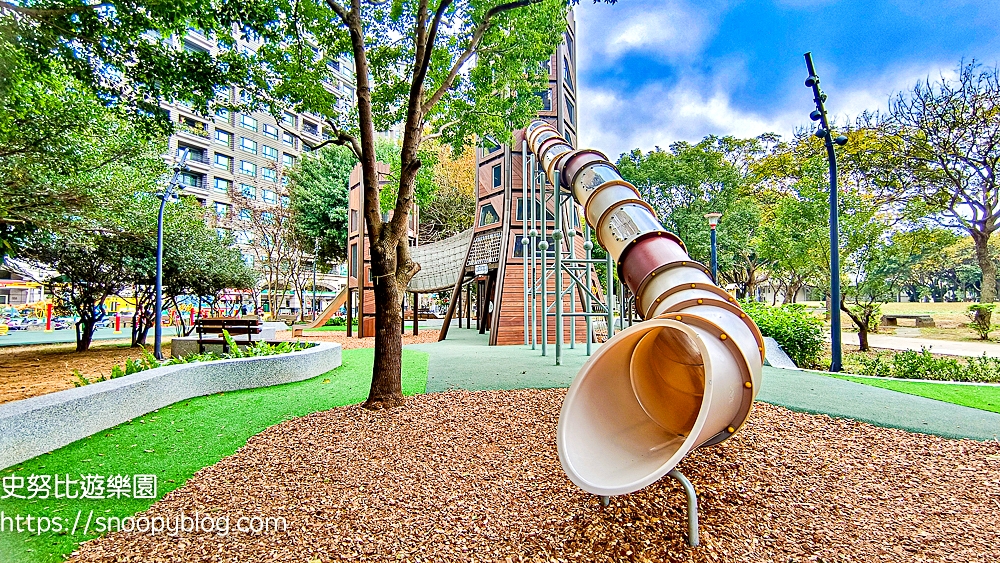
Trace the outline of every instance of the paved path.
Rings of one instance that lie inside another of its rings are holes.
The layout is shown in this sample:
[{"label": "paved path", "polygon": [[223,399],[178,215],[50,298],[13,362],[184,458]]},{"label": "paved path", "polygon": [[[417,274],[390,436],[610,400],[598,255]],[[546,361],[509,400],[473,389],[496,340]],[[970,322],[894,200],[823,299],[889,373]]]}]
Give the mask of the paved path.
[{"label": "paved path", "polygon": [[[76,341],[75,330],[71,328],[51,332],[39,331],[11,331],[0,337],[0,347],[56,343],[67,343]],[[130,329],[123,329],[122,333],[115,334],[113,328],[99,329],[95,332],[94,340],[130,339]],[[173,334],[173,328],[164,329],[164,335]],[[152,330],[148,338],[152,341]]]},{"label": "paved path", "polygon": [[[871,347],[896,350],[911,350],[920,351],[922,347],[931,349],[933,353],[960,356],[982,356],[985,352],[988,356],[1000,357],[1000,344],[987,342],[953,341],[895,335],[877,334],[869,334],[869,343]],[[842,343],[856,345],[858,341],[857,333],[846,333],[842,334]],[[826,339],[829,341],[829,334]]]},{"label": "paved path", "polygon": [[[878,425],[953,438],[970,438],[980,440],[1000,439],[1000,414],[966,407],[843,380],[813,372],[765,367],[763,385],[757,399],[795,410],[855,419]],[[453,389],[473,390],[568,387],[587,358],[584,345],[573,349],[565,345],[562,366],[554,366],[554,346],[549,346],[549,356],[542,358],[539,351],[523,346],[487,346],[488,337],[472,330],[452,328],[446,341],[436,343],[412,345],[406,347],[429,352],[427,392],[437,392]]]}]

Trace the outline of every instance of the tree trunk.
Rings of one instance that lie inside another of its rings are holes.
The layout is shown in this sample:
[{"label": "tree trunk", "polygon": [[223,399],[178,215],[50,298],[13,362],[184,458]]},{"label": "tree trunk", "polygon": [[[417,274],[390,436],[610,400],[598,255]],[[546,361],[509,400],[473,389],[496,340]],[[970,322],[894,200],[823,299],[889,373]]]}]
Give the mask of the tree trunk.
[{"label": "tree trunk", "polygon": [[869,333],[868,326],[860,325],[858,326],[859,346],[859,350],[862,352],[869,351],[869,346],[868,337]]},{"label": "tree trunk", "polygon": [[387,252],[371,247],[371,265],[375,302],[375,357],[373,369],[373,377],[369,396],[363,407],[370,409],[386,409],[401,405],[404,401],[401,388],[402,321],[401,306],[401,291],[397,284],[397,270],[396,247]]},{"label": "tree trunk", "polygon": [[[976,252],[977,261],[982,271],[982,277],[980,293],[980,303],[993,303],[996,298],[996,266],[989,254],[988,242],[990,235],[974,231],[973,230],[972,235]],[[978,311],[976,316],[988,326],[991,321],[991,311]]]},{"label": "tree trunk", "polygon": [[82,315],[80,320],[77,324],[77,341],[76,352],[84,352],[88,351],[92,343],[93,336],[96,320],[92,313],[87,315]]}]

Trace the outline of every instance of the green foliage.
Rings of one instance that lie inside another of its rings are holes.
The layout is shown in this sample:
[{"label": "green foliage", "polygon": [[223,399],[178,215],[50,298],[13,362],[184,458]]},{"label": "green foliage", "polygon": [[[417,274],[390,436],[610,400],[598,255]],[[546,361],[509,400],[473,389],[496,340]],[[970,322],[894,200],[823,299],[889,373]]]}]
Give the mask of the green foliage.
[{"label": "green foliage", "polygon": [[305,248],[311,251],[315,242],[319,244],[319,259],[323,262],[340,262],[346,260],[348,223],[348,184],[351,171],[358,162],[357,158],[348,147],[328,146],[316,151],[304,154],[293,168],[286,171],[290,179],[291,207],[296,234]]},{"label": "green foliage", "polygon": [[162,159],[164,140],[161,130],[146,126],[142,119],[108,108],[81,83],[67,75],[59,66],[48,61],[34,62],[27,59],[22,46],[9,43],[4,32],[9,21],[0,17],[0,259],[5,254],[17,254],[25,241],[40,230],[64,233],[99,227],[103,219],[117,210],[116,202],[138,191],[150,190],[166,171]]},{"label": "green foliage", "polygon": [[789,304],[773,307],[757,302],[747,302],[741,304],[746,312],[757,325],[764,336],[773,338],[799,367],[812,367],[817,365],[823,348],[823,324],[821,320],[806,310],[805,306],[798,304]]},{"label": "green foliage", "polygon": [[969,306],[967,315],[970,320],[969,326],[975,331],[981,340],[987,340],[992,329],[991,322],[992,313],[995,307],[995,303],[977,303]]},{"label": "green foliage", "polygon": [[[437,184],[434,177],[434,168],[438,161],[438,152],[429,149],[422,148],[417,151],[421,164],[414,181],[414,198],[419,208],[427,207],[433,200],[437,191]],[[401,170],[400,144],[384,139],[376,139],[376,157],[378,161],[390,165],[390,172],[388,176],[382,178],[390,184],[398,184]],[[380,192],[380,205],[382,213],[387,213],[394,209],[398,192],[392,189],[385,189]]]},{"label": "green foliage", "polygon": [[983,355],[979,357],[962,358],[950,357],[935,357],[928,348],[922,348],[920,352],[910,350],[897,352],[881,352],[869,354],[858,353],[848,354],[845,360],[845,369],[864,375],[880,377],[970,382],[1000,383],[1000,358]]},{"label": "green foliage", "polygon": [[249,357],[261,357],[289,353],[310,348],[314,344],[296,341],[273,344],[262,341],[257,342],[243,350],[225,329],[222,335],[228,345],[230,352],[226,354],[220,354],[213,352],[195,353],[185,356],[173,357],[162,362],[156,359],[148,349],[143,349],[142,357],[135,359],[130,358],[126,360],[124,365],[113,365],[110,376],[103,376],[93,379],[86,378],[77,370],[72,371],[77,380],[73,384],[78,387],[98,382],[105,381],[164,366]]}]

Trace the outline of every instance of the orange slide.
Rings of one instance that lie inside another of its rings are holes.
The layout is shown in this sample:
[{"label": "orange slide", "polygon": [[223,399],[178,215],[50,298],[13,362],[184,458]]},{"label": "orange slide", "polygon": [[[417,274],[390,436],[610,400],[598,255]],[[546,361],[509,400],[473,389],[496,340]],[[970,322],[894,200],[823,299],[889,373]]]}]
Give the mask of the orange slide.
[{"label": "orange slide", "polygon": [[324,326],[327,321],[335,314],[338,309],[346,303],[347,295],[347,288],[346,285],[334,299],[313,322],[306,326],[307,329],[312,329]]}]

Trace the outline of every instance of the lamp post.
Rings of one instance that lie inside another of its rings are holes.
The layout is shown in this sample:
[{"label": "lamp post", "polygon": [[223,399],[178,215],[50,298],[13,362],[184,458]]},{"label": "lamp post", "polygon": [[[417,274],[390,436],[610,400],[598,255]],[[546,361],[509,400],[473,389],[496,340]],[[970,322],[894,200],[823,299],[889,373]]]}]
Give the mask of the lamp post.
[{"label": "lamp post", "polygon": [[718,268],[717,255],[717,237],[716,228],[722,215],[721,213],[713,212],[703,215],[708,221],[710,228],[711,265],[712,278],[714,283],[718,285],[718,277],[717,272]]},{"label": "lamp post", "polygon": [[820,79],[815,70],[811,54],[808,52],[804,55],[809,75],[804,85],[812,89],[816,108],[810,115],[811,120],[820,122],[818,128],[814,133],[816,137],[824,140],[829,164],[830,187],[829,202],[831,295],[831,372],[840,372],[842,367],[841,318],[840,311],[841,290],[840,285],[839,238],[839,221],[836,155],[834,145],[843,146],[849,140],[843,135],[833,138],[824,103],[828,97],[819,87]]},{"label": "lamp post", "polygon": [[158,213],[157,228],[156,272],[155,285],[154,326],[154,356],[159,360],[163,360],[162,349],[162,326],[161,322],[162,300],[162,279],[164,210],[167,200],[172,197],[179,184],[180,172],[187,170],[186,162],[189,150],[185,148],[181,151],[179,159],[173,168],[174,174],[162,194],[159,195],[161,202]]}]

